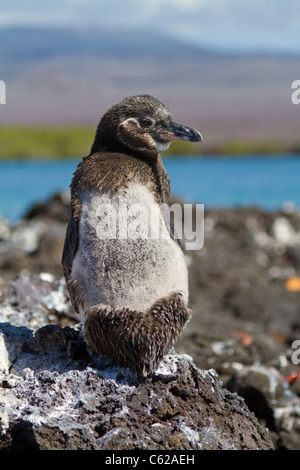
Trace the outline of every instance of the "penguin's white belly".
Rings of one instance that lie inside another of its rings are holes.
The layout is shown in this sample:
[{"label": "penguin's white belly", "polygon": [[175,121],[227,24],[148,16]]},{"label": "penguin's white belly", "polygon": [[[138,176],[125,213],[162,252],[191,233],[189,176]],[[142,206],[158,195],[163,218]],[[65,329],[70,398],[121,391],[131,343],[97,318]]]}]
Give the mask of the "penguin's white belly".
[{"label": "penguin's white belly", "polygon": [[132,184],[126,192],[126,196],[121,196],[117,193],[107,193],[95,191],[83,194],[81,200],[81,213],[79,227],[79,241],[78,250],[73,262],[71,280],[76,279],[84,295],[84,310],[96,304],[103,304],[115,307],[128,307],[134,310],[144,311],[161,298],[175,292],[181,292],[186,303],[188,299],[188,276],[184,256],[179,246],[169,235],[160,207],[155,201],[153,195],[143,184]]}]

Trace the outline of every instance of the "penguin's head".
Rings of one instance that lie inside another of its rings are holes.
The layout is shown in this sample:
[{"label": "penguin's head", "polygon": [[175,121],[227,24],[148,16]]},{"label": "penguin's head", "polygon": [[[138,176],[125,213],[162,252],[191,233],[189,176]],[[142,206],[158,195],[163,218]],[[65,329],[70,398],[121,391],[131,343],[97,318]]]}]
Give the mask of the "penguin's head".
[{"label": "penguin's head", "polygon": [[148,95],[139,95],[126,98],[119,103],[108,110],[103,116],[98,126],[94,143],[90,153],[93,153],[101,149],[112,150],[124,146],[133,151],[137,151],[140,153],[156,153],[167,150],[170,144],[174,140],[185,140],[193,142],[203,142],[201,134],[193,128],[175,123],[169,110],[158,100]]}]

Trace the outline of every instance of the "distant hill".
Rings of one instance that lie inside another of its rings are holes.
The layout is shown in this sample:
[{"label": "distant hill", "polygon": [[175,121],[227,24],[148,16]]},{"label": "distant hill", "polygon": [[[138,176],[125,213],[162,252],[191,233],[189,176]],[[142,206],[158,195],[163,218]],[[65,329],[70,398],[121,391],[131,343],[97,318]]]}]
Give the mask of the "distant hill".
[{"label": "distant hill", "polygon": [[143,60],[155,57],[161,60],[180,59],[187,56],[196,60],[204,56],[210,56],[212,51],[194,47],[161,35],[156,35],[147,32],[115,31],[94,28],[88,29],[73,29],[46,27],[34,28],[15,27],[0,29],[1,61],[5,66],[9,76],[13,77],[16,67],[23,68],[63,57],[80,59],[89,57],[95,59],[126,60],[139,59]]},{"label": "distant hill", "polygon": [[110,106],[126,96],[141,93],[149,93],[160,99],[171,109],[176,120],[198,127],[203,134],[207,148],[215,143],[237,141],[254,140],[294,142],[299,141],[300,108],[291,103],[291,82],[300,78],[300,57],[292,57],[224,54],[205,48],[198,48],[163,36],[146,32],[114,31],[94,28],[88,29],[44,28],[13,28],[0,29],[0,79],[5,81],[7,93],[6,105],[0,105],[0,124],[16,123],[21,124],[85,124],[95,126],[103,112]]}]

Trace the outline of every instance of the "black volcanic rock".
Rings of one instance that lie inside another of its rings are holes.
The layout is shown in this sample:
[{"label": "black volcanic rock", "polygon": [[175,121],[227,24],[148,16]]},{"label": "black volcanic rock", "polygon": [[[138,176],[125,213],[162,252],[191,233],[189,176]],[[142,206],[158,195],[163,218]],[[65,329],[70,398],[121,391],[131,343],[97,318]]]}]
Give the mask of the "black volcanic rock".
[{"label": "black volcanic rock", "polygon": [[[172,365],[179,364],[188,376],[194,372],[201,384],[204,376],[219,383],[216,393],[227,407],[227,397],[232,408],[232,395],[227,393],[216,377],[204,371],[215,370],[227,389],[243,398],[262,426],[268,428],[276,449],[299,449],[300,409],[300,365],[292,359],[296,351],[291,347],[300,336],[299,306],[300,302],[300,291],[289,286],[300,277],[299,251],[300,215],[297,210],[263,211],[255,207],[223,210],[206,210],[204,247],[197,251],[186,251],[190,281],[190,305],[194,312],[193,318],[176,344],[176,351],[194,358],[186,363],[183,356],[169,356],[165,369],[173,370],[172,389],[177,398],[173,403],[180,399],[189,401],[188,388],[195,387],[190,379],[183,386]],[[60,261],[66,226],[67,203],[58,195],[45,204],[33,207],[28,218],[13,226],[0,218],[0,316],[0,323],[6,324],[0,339],[1,346],[6,345],[0,356],[0,370],[6,370],[0,394],[4,400],[7,389],[17,382],[24,391],[28,385],[22,363],[26,363],[31,370],[31,385],[39,382],[39,374],[44,373],[39,363],[52,358],[51,379],[58,384],[64,374],[71,380],[73,373],[88,381],[90,372],[94,381],[100,380],[102,385],[108,377],[138,390],[145,392],[145,383],[139,383],[131,373],[112,368],[110,363],[100,362],[89,356],[77,330],[78,319],[72,310],[65,286]],[[160,429],[164,429],[166,442],[180,445],[169,440],[176,427],[180,425],[170,411],[172,421],[148,423],[153,442],[159,442]],[[117,443],[124,429],[116,434],[108,421],[98,427],[100,437],[110,431]],[[22,423],[20,433],[32,428],[30,423]],[[187,427],[193,431],[198,428],[192,420]],[[11,446],[19,446],[10,433]],[[18,426],[12,418],[10,432]],[[166,385],[166,377],[159,373],[160,379]],[[158,385],[156,376],[149,386]],[[195,434],[189,435],[191,447]],[[212,414],[215,423],[215,411],[209,410]],[[8,334],[11,339],[3,343]],[[142,436],[146,430],[139,428]],[[7,422],[4,414],[2,425]],[[149,388],[156,394],[157,389]]]},{"label": "black volcanic rock", "polygon": [[140,381],[132,371],[115,366],[107,360],[98,358],[93,363],[76,328],[49,325],[39,329],[34,333],[26,327],[18,327],[5,323],[0,325],[1,350],[0,393],[0,449],[19,450],[91,450],[157,450],[244,449],[263,450],[272,449],[273,445],[267,431],[262,427],[241,398],[225,389],[213,371],[200,371],[188,358],[176,354],[165,357],[156,373],[150,378]]}]

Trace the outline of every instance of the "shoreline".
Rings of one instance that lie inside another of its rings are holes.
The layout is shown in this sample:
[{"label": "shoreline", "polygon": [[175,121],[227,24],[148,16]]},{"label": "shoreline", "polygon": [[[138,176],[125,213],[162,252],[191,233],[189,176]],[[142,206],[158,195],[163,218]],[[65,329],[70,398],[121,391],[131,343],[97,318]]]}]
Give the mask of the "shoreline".
[{"label": "shoreline", "polygon": [[[88,154],[95,135],[95,126],[86,126],[70,125],[54,126],[42,125],[34,126],[13,124],[0,126],[0,138],[1,142],[0,155],[0,160],[21,159],[31,158],[34,159],[42,158],[53,159],[82,157]],[[249,140],[231,139],[209,144],[204,143],[197,145],[182,141],[174,143],[171,149],[164,153],[164,157],[191,156],[195,157],[212,158],[214,155],[219,157],[231,155],[236,157],[243,158],[246,156],[260,154],[265,156],[270,155],[286,154],[295,156],[300,155],[300,141],[295,141],[285,142],[271,138],[265,138],[263,139],[253,139]]]}]

